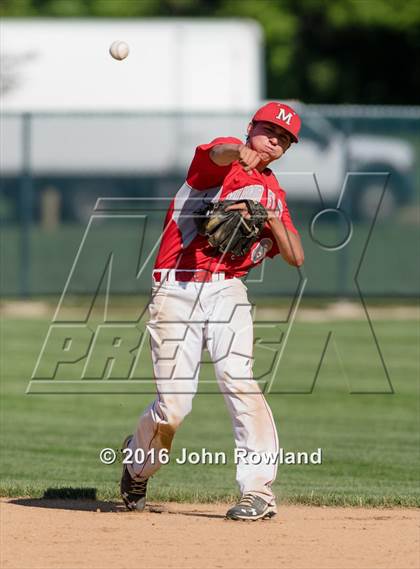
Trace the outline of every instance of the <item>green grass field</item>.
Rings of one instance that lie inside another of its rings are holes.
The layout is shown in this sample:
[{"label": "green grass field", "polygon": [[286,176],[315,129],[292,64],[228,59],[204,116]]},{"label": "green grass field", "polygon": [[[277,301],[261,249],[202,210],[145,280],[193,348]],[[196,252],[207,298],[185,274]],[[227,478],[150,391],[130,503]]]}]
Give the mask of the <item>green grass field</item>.
[{"label": "green grass field", "polygon": [[[312,394],[269,394],[268,399],[274,414],[282,447],[286,450],[312,451],[320,447],[323,451],[323,465],[281,465],[274,488],[280,501],[329,505],[420,506],[419,473],[419,438],[418,327],[415,321],[377,321],[375,328],[395,392],[391,394],[351,394],[340,363],[333,350],[328,350]],[[48,319],[2,319],[2,385],[1,494],[7,496],[42,496],[48,488],[95,488],[99,499],[117,499],[121,464],[106,466],[99,461],[99,451],[104,447],[119,448],[124,436],[134,429],[138,415],[154,395],[119,394],[97,395],[27,395],[25,391],[49,324]],[[352,375],[364,370],[371,375],[373,385],[380,385],[384,370],[372,364],[363,350],[365,323],[357,321],[340,321],[340,323],[318,322],[297,323],[283,375],[287,375],[287,385],[301,385],[303,372],[311,362],[319,359],[319,338],[331,330],[339,331],[349,356],[346,361]],[[233,460],[226,465],[179,465],[173,460],[151,480],[149,498],[159,500],[207,501],[227,500],[237,495]],[[219,394],[199,393],[195,399],[192,413],[178,431],[173,448],[173,457],[178,456],[182,447],[198,451],[203,447],[215,451],[223,451],[232,458],[233,439],[230,421],[223,399]],[[256,371],[264,365],[264,354],[256,350]],[[213,378],[210,365],[203,365],[202,378]]]}]

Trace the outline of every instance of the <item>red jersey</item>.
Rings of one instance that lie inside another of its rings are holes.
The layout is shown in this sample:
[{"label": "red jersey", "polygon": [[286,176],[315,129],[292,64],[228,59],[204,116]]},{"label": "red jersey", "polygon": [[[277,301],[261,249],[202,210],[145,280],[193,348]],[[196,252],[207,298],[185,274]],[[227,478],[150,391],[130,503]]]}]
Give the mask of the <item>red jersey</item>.
[{"label": "red jersey", "polygon": [[214,272],[226,272],[231,276],[240,277],[244,275],[254,266],[262,262],[265,256],[274,257],[279,251],[275,238],[270,229],[266,226],[261,233],[260,237],[247,254],[237,258],[228,252],[223,254],[209,245],[206,238],[198,234],[194,218],[194,211],[204,207],[206,203],[227,199],[231,200],[250,199],[258,201],[265,207],[275,211],[287,230],[297,233],[292,221],[286,204],[285,193],[279,186],[277,179],[268,167],[261,173],[254,169],[250,174],[244,171],[237,161],[227,166],[218,166],[210,159],[210,149],[217,145],[226,143],[243,144],[237,137],[217,138],[210,143],[198,146],[188,172],[186,181],[178,191],[171,203],[165,218],[163,235],[154,269],[204,269]]}]

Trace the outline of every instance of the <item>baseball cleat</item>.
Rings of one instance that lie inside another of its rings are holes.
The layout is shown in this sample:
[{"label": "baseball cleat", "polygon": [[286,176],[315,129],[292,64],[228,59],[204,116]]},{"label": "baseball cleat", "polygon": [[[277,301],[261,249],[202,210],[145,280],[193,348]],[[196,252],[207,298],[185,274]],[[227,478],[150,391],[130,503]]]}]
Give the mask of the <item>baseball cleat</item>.
[{"label": "baseball cleat", "polygon": [[253,521],[261,519],[268,519],[273,517],[277,514],[276,505],[269,505],[265,500],[254,494],[249,492],[244,494],[238,503],[227,511],[226,518],[233,520],[248,520]]},{"label": "baseball cleat", "polygon": [[[143,477],[133,478],[128,470],[127,465],[124,463],[120,486],[121,496],[127,509],[131,511],[142,511],[145,509],[146,501],[146,495],[148,479]],[[127,447],[132,439],[132,435],[130,435],[124,440],[123,449]]]}]

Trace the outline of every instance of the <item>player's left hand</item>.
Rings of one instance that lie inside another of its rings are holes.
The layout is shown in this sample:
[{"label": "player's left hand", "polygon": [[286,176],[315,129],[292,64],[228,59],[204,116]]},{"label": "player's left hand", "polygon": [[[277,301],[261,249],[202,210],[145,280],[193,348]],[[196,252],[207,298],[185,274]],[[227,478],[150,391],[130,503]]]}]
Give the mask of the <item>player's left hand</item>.
[{"label": "player's left hand", "polygon": [[244,218],[249,219],[251,217],[248,209],[244,203],[238,203],[230,206],[226,207],[226,211],[233,210],[237,210],[241,213]]},{"label": "player's left hand", "polygon": [[197,215],[196,220],[198,233],[207,237],[209,245],[216,248],[222,253],[229,252],[236,256],[241,256],[247,254],[262,232],[267,216],[266,210],[262,204],[253,200],[245,199],[240,201],[224,200],[208,204],[203,208],[195,212]]},{"label": "player's left hand", "polygon": [[[229,210],[239,210],[242,215],[245,219],[250,219],[250,215],[248,210],[245,204],[238,203],[230,206],[226,208],[227,212]],[[267,213],[267,223],[272,219],[276,218],[276,216],[274,212],[274,210],[270,210],[265,208]]]}]

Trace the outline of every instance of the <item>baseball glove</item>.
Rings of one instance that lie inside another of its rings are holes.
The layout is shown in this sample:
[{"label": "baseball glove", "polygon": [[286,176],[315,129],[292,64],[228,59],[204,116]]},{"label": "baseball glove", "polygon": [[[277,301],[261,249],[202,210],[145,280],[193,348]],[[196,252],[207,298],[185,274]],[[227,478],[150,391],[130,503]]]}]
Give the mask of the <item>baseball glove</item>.
[{"label": "baseball glove", "polygon": [[[197,227],[199,234],[206,236],[210,245],[216,248],[222,253],[229,252],[236,256],[243,256],[250,250],[252,246],[258,239],[267,219],[267,213],[264,207],[258,202],[246,199],[247,200],[225,200],[209,204],[205,207],[195,212]],[[239,210],[227,210],[227,207],[238,203],[245,204],[250,214],[250,219],[245,219]]]}]

